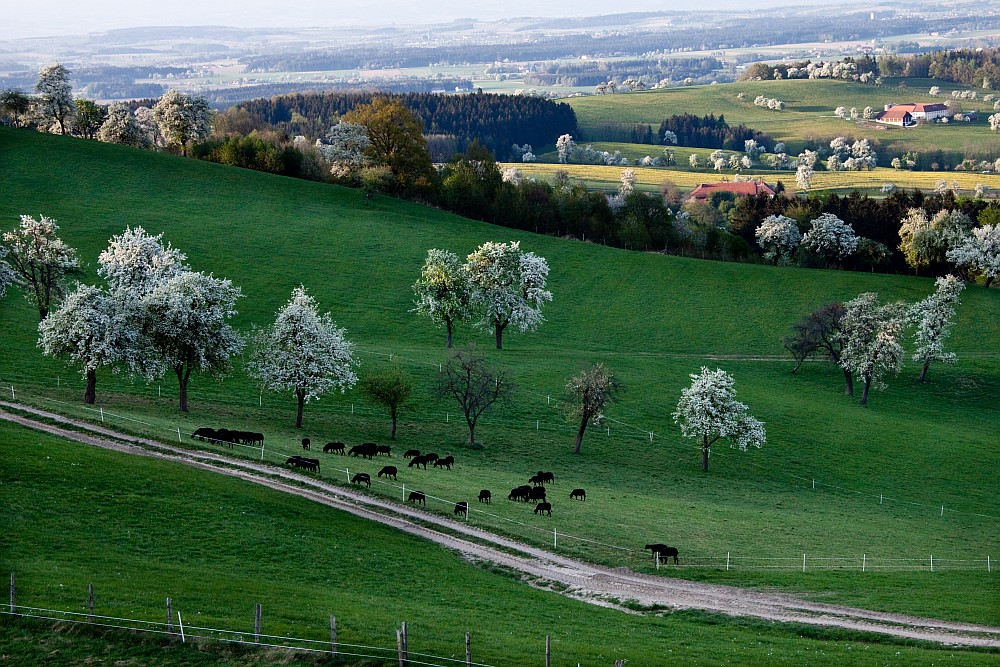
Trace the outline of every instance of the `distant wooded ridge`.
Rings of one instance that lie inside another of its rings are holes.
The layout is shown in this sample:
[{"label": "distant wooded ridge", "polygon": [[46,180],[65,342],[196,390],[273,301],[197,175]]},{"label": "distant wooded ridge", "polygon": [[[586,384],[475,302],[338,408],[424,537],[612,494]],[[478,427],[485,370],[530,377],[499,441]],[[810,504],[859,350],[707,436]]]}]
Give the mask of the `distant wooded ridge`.
[{"label": "distant wooded ridge", "polygon": [[[405,93],[387,96],[399,100],[424,122],[425,134],[454,136],[461,150],[475,139],[501,159],[509,155],[513,144],[550,145],[561,134],[577,134],[576,113],[566,104],[531,96],[491,94],[445,95],[426,93]],[[360,105],[369,104],[376,97],[386,97],[380,93],[364,92],[360,93],[334,93],[294,94],[239,103],[235,108],[247,110],[256,125],[270,125],[293,135],[322,136],[338,118]]]}]

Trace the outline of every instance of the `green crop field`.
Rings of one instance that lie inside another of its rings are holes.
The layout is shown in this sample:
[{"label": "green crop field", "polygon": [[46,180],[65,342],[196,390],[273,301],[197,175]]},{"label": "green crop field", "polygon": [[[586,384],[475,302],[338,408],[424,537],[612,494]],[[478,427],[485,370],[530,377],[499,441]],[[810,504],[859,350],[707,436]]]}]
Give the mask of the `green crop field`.
[{"label": "green crop field", "polygon": [[[823,80],[783,80],[746,82],[654,90],[633,93],[572,98],[567,100],[576,113],[581,134],[578,142],[594,141],[594,132],[602,126],[643,123],[657,129],[661,121],[675,114],[724,115],[730,125],[745,124],[787,144],[790,155],[799,153],[808,141],[826,143],[838,136],[877,139],[886,147],[928,153],[938,150],[957,155],[1000,156],[1000,137],[990,131],[986,118],[992,111],[992,104],[980,100],[959,100],[964,111],[980,110],[979,120],[974,123],[931,124],[905,129],[865,122],[846,121],[834,116],[835,107],[842,106],[862,110],[868,105],[879,111],[888,103],[944,101],[954,86],[942,85],[943,94],[934,99],[927,94],[933,82],[908,80],[905,88],[892,81],[880,87],[850,82]],[[785,111],[774,111],[755,106],[752,101],[759,95],[782,100],[787,104]]]},{"label": "green crop field", "polygon": [[[399,480],[447,500],[473,499],[481,487],[494,490],[493,516],[473,514],[474,522],[535,544],[551,546],[551,530],[630,549],[626,551],[560,538],[559,551],[597,562],[651,571],[641,546],[652,540],[678,544],[683,567],[660,573],[786,591],[827,602],[991,624],[1000,622],[1000,588],[985,561],[1000,554],[996,433],[1000,384],[1000,293],[972,286],[965,291],[952,343],[960,364],[931,368],[928,385],[919,385],[911,366],[865,409],[844,396],[837,369],[812,363],[793,376],[779,343],[790,325],[812,307],[873,289],[885,297],[917,301],[933,289],[931,279],[719,263],[630,252],[494,227],[381,196],[368,206],[356,191],[85,141],[0,129],[0,221],[9,229],[22,213],[51,215],[87,265],[84,280],[95,281],[96,255],[127,225],[142,225],[186,252],[193,267],[230,278],[245,291],[236,325],[267,324],[295,286],[303,283],[357,345],[361,375],[393,358],[413,374],[418,385],[394,446],[454,454],[459,463],[452,472],[403,470]],[[486,448],[470,451],[454,406],[432,394],[438,366],[445,358],[442,332],[413,314],[410,287],[430,246],[467,253],[486,240],[513,240],[548,259],[553,302],[545,308],[546,321],[535,335],[506,335],[504,351],[488,350],[492,337],[460,328],[457,343],[477,340],[493,362],[509,367],[518,386],[513,406],[486,419],[477,433]],[[98,382],[98,404],[115,427],[168,439],[207,424],[265,431],[270,461],[295,453],[299,439],[385,442],[389,420],[353,391],[307,405],[304,430],[295,431],[293,398],[259,393],[238,367],[224,382],[196,376],[191,384],[191,415],[176,412],[176,387],[169,378],[149,385],[106,374]],[[700,472],[697,448],[683,439],[669,417],[682,388],[702,364],[723,367],[736,378],[739,396],[768,427],[768,444],[746,455],[716,446],[708,474]],[[0,349],[0,386],[14,385],[18,400],[98,420],[81,406],[81,378],[35,348],[37,316],[18,294],[9,294],[0,304],[5,344]],[[0,565],[42,585],[65,567],[79,587],[93,570],[73,567],[75,548],[47,549],[54,530],[74,545],[94,534],[110,541],[115,526],[79,520],[34,529],[17,514]],[[570,454],[574,432],[557,401],[569,376],[594,361],[604,361],[626,385],[621,400],[608,411],[610,431],[589,431],[581,457]],[[171,563],[176,535],[153,531],[169,513],[181,526],[199,527],[198,509],[217,506],[192,480],[170,498],[176,510],[145,515],[155,562]],[[265,567],[269,586],[290,596],[314,596],[304,581],[320,576],[323,560],[297,575],[290,555],[296,530],[274,532]],[[502,498],[537,469],[552,469],[557,475],[553,518],[533,516],[529,507]],[[115,577],[102,579],[118,611],[158,606],[164,593],[145,576]],[[330,527],[341,518],[306,503],[248,490],[250,498],[228,508],[281,505]],[[99,509],[97,497],[48,494],[43,476],[34,491],[14,494],[72,507],[67,519]],[[57,444],[7,429],[0,434],[6,467],[37,441],[39,458]],[[243,620],[251,603],[219,592],[214,618]],[[326,457],[323,477],[342,481],[338,465],[373,474],[381,463]],[[227,585],[224,572],[236,554],[204,573],[205,604]],[[127,463],[84,449],[78,456],[116,469],[161,470],[147,462]],[[906,559],[913,571],[859,571],[863,559]],[[798,571],[803,554],[842,559],[843,569]],[[390,607],[365,613],[388,629],[401,613]],[[39,592],[39,603],[67,604],[54,584]],[[569,503],[570,488],[586,487],[587,503]],[[363,577],[364,557],[359,553],[349,576]],[[232,494],[228,481],[204,492]],[[729,552],[737,566],[727,573],[721,564]],[[922,563],[932,554],[939,564],[932,574]],[[274,623],[292,623],[295,617],[280,612]],[[399,537],[400,549],[410,552],[415,542]],[[337,541],[339,533],[332,527],[323,544]],[[460,632],[439,615],[434,624]]]}]

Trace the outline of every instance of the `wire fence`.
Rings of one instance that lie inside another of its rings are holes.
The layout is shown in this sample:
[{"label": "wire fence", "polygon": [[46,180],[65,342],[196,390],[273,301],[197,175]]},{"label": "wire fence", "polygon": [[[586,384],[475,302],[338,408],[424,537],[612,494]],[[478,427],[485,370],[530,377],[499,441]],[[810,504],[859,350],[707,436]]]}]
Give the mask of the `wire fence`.
[{"label": "wire fence", "polygon": [[[868,558],[864,553],[860,556],[744,556],[728,552],[724,555],[686,555],[677,568],[689,568],[736,570],[792,570],[910,571],[973,570],[991,573],[993,560],[990,555],[980,559],[939,559],[931,555],[909,558]],[[520,536],[535,535],[538,543],[551,543],[552,549],[558,549],[560,544],[573,543],[604,549],[609,554],[617,553],[640,554],[644,550],[561,531],[556,527],[544,527],[499,514],[486,509],[473,498],[444,498],[420,490],[425,508],[430,500],[432,508],[451,516],[460,516],[465,522],[495,529],[512,529],[509,534]],[[180,443],[190,446],[192,436],[178,427],[169,428],[107,410],[102,407],[93,408],[36,394],[29,394],[34,399],[87,412],[103,423],[113,420],[140,424],[160,433],[168,433]],[[843,487],[789,474],[814,489],[830,489],[879,500],[880,505],[893,502],[930,509],[935,516],[944,517],[945,512],[987,519],[1000,519],[1000,516],[958,510],[944,505],[937,506]],[[260,446],[229,442],[208,437],[203,441],[235,450],[253,460],[284,465],[288,462],[288,453]],[[370,476],[368,488],[382,489],[385,496],[399,499],[402,504],[412,500],[408,494],[418,490],[415,486]],[[326,458],[318,466],[325,473],[323,481],[332,480],[355,488],[350,466],[331,465],[331,459]],[[612,420],[623,428],[641,432],[642,428],[617,420]],[[553,400],[551,396],[531,391],[533,395],[544,398],[549,405]],[[351,405],[350,414],[362,414],[360,410]],[[15,400],[18,392],[11,384],[10,391]],[[653,438],[655,433],[647,431],[647,437]]]},{"label": "wire fence", "polygon": [[201,641],[244,645],[248,647],[285,649],[290,651],[374,660],[389,664],[435,667],[495,667],[488,663],[473,661],[471,657],[471,634],[465,636],[465,659],[441,656],[409,650],[405,622],[401,624],[403,634],[396,646],[387,647],[343,642],[337,638],[336,617],[331,616],[329,640],[320,640],[267,634],[260,631],[260,605],[254,631],[239,631],[184,624],[180,610],[172,609],[172,600],[167,599],[168,622],[162,622],[94,614],[92,588],[89,602],[91,609],[87,612],[78,612],[20,605],[16,604],[14,598],[14,578],[12,574],[11,581],[11,603],[0,609],[0,616],[25,618],[97,628],[141,633],[179,639],[184,643]]}]

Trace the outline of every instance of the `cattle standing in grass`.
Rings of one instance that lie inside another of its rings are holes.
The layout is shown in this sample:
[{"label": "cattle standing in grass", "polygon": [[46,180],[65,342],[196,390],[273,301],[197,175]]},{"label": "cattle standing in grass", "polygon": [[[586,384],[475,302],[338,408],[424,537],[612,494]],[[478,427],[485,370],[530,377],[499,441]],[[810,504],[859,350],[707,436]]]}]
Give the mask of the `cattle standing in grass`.
[{"label": "cattle standing in grass", "polygon": [[403,456],[407,459],[417,456],[420,456],[420,451],[415,449],[410,449],[405,452]]},{"label": "cattle standing in grass", "polygon": [[550,503],[546,502],[541,502],[535,507],[534,512],[536,514],[544,513],[551,517],[551,512],[552,508]]},{"label": "cattle standing in grass", "polygon": [[361,453],[363,457],[372,460],[376,456],[378,448],[378,444],[369,442],[370,443],[364,443],[360,445],[361,449]]},{"label": "cattle standing in grass", "polygon": [[479,494],[478,501],[481,503],[491,504],[491,492],[487,489],[482,489]]},{"label": "cattle standing in grass", "polygon": [[323,453],[329,453],[335,451],[342,455],[346,454],[345,453],[345,444],[342,442],[330,442],[323,446]]},{"label": "cattle standing in grass", "polygon": [[431,452],[424,455],[423,455],[427,462],[432,462],[436,461],[439,457],[436,453]]},{"label": "cattle standing in grass", "polygon": [[659,543],[655,544],[647,544],[644,549],[651,550],[654,560],[658,554],[661,560],[665,561],[672,558],[675,564],[679,564],[679,553],[677,548],[668,546],[664,544]]},{"label": "cattle standing in grass", "polygon": [[426,506],[425,496],[424,492],[420,491],[413,491],[408,494],[407,502],[419,503]]},{"label": "cattle standing in grass", "polygon": [[462,514],[468,517],[468,503],[464,501],[459,501],[461,502],[456,503],[453,513],[457,515]]},{"label": "cattle standing in grass", "polygon": [[297,456],[293,456],[286,460],[286,465],[290,465],[312,471],[319,472],[320,470],[320,463],[318,459],[314,459]]},{"label": "cattle standing in grass", "polygon": [[412,458],[409,463],[407,467],[418,467],[418,469],[421,465],[426,469],[427,462],[430,462],[426,455],[420,455]]},{"label": "cattle standing in grass", "polygon": [[303,438],[301,441],[302,446],[303,450],[310,450],[310,446],[311,442],[309,438]]},{"label": "cattle standing in grass", "polygon": [[394,466],[385,466],[378,472],[377,476],[380,477],[384,476],[388,478],[397,479],[397,468]]},{"label": "cattle standing in grass", "polygon": [[552,472],[548,472],[538,471],[537,476],[542,484],[549,483],[554,483],[554,475]]},{"label": "cattle standing in grass", "polygon": [[367,473],[356,473],[351,480],[351,483],[364,484],[370,489],[371,484],[370,475]]},{"label": "cattle standing in grass", "polygon": [[454,463],[454,457],[450,455],[445,457],[435,460],[433,464],[433,468],[444,467],[446,468],[451,471],[451,467]]},{"label": "cattle standing in grass", "polygon": [[528,481],[529,484],[539,486],[537,485],[542,485],[543,483],[540,476],[539,475],[535,475],[535,476],[530,477]]},{"label": "cattle standing in grass", "polygon": [[577,488],[572,491],[570,495],[570,499],[575,499],[586,500],[586,491],[581,488]]},{"label": "cattle standing in grass", "polygon": [[378,445],[376,448],[376,455],[385,455],[391,458],[391,446],[387,445]]},{"label": "cattle standing in grass", "polygon": [[531,487],[529,491],[527,500],[532,501],[544,501],[546,498],[546,492],[544,486],[540,486],[538,487]]},{"label": "cattle standing in grass", "polygon": [[197,437],[199,440],[203,441],[207,438],[210,440],[216,439],[217,435],[217,431],[215,429],[206,427],[200,427],[193,432],[190,437],[193,439]]},{"label": "cattle standing in grass", "polygon": [[511,491],[507,499],[515,501],[522,500],[527,501],[532,487],[524,485],[511,489]]}]

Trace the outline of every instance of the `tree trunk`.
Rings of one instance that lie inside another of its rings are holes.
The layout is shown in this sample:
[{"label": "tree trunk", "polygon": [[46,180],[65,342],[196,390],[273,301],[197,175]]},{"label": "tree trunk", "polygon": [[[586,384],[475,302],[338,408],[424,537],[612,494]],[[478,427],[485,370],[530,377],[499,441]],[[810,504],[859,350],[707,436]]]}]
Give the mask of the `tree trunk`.
[{"label": "tree trunk", "polygon": [[986,279],[984,286],[985,288],[989,288],[994,279],[994,277],[989,275]]},{"label": "tree trunk", "polygon": [[582,420],[576,437],[576,441],[575,445],[574,454],[580,454],[582,442],[589,418],[590,417],[585,416]]},{"label": "tree trunk", "polygon": [[469,424],[470,434],[470,447],[474,449],[477,447],[475,442],[474,435],[475,426],[471,423]]},{"label": "tree trunk", "polygon": [[96,370],[92,369],[88,369],[86,375],[86,388],[84,398],[85,405],[86,404],[94,405],[96,401]]},{"label": "tree trunk", "polygon": [[296,428],[302,428],[302,420],[304,405],[305,391],[301,389],[297,389],[296,392],[297,401]]},{"label": "tree trunk", "polygon": [[391,425],[391,432],[390,439],[395,440],[396,433],[397,427],[397,415],[398,413],[396,407],[390,407]]},{"label": "tree trunk", "polygon": [[924,383],[929,366],[930,361],[929,359],[924,362],[919,378],[919,382]]},{"label": "tree trunk", "polygon": [[495,329],[496,349],[502,349],[502,337],[504,326],[499,323],[495,325]]},{"label": "tree trunk", "polygon": [[446,347],[450,349],[453,347],[453,343],[452,339],[453,333],[453,323],[450,319],[446,321],[447,340]]},{"label": "tree trunk", "polygon": [[846,385],[845,390],[846,396],[853,397],[854,388],[853,387],[853,377],[851,371],[847,369],[843,369],[845,380]]},{"label": "tree trunk", "polygon": [[179,409],[183,412],[189,412],[187,392],[187,386],[189,377],[190,369],[185,372],[185,365],[178,366],[175,366],[175,372],[177,376],[179,384]]},{"label": "tree trunk", "polygon": [[703,472],[708,472],[709,455],[709,451],[710,445],[707,436],[703,436],[702,455],[702,468]]},{"label": "tree trunk", "polygon": [[860,401],[860,405],[866,406],[867,404],[870,386],[871,384],[871,380],[866,380],[864,386],[862,397]]}]

